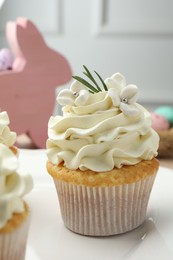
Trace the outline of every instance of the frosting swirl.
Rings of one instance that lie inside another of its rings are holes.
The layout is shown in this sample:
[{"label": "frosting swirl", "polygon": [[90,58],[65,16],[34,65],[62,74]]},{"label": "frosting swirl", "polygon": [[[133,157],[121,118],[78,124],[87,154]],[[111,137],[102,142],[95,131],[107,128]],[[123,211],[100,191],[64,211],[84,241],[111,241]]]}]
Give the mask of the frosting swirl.
[{"label": "frosting swirl", "polygon": [[9,119],[8,115],[6,111],[4,111],[0,113],[0,143],[2,143],[8,146],[9,147],[13,146],[16,140],[16,133],[11,131],[10,130],[9,126],[8,126],[10,122]]},{"label": "frosting swirl", "polygon": [[18,172],[17,173],[18,163],[18,159],[8,147],[3,144],[0,144],[0,229],[5,226],[8,221],[12,217],[13,213],[20,213],[24,211],[24,203],[22,199],[22,197],[32,189],[33,184],[32,179],[30,175],[20,176]]},{"label": "frosting swirl", "polygon": [[[57,164],[63,163],[67,168],[84,170],[89,169],[98,172],[102,172],[111,170],[115,167],[120,168],[124,165],[133,165],[143,160],[151,160],[157,153],[159,138],[156,132],[151,127],[151,116],[149,112],[139,104],[135,103],[136,99],[136,86],[129,85],[130,92],[125,97],[126,104],[122,103],[124,101],[124,97],[118,99],[114,94],[115,94],[111,84],[110,90],[91,94],[89,96],[83,105],[69,104],[63,107],[64,116],[59,116],[51,117],[48,124],[48,129],[47,152],[48,158],[52,163]],[[128,98],[129,97],[129,104],[127,104]]]}]

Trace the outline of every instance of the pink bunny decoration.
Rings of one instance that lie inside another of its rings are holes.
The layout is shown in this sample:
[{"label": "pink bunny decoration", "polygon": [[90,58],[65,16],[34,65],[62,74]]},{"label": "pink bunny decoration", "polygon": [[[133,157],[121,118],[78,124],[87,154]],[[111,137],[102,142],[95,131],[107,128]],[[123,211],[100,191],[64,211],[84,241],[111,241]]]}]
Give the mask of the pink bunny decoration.
[{"label": "pink bunny decoration", "polygon": [[44,148],[47,137],[47,126],[48,120],[51,115],[52,114],[55,100],[55,88],[66,83],[70,80],[72,75],[70,67],[66,59],[59,53],[49,48],[46,44],[41,34],[31,21],[24,18],[19,18],[14,22],[8,22],[6,26],[6,33],[8,41],[14,56],[15,57],[11,71],[5,71],[0,73],[0,109],[8,112],[10,119],[10,127],[14,132],[15,130],[19,136],[24,133],[29,136],[36,147]]}]

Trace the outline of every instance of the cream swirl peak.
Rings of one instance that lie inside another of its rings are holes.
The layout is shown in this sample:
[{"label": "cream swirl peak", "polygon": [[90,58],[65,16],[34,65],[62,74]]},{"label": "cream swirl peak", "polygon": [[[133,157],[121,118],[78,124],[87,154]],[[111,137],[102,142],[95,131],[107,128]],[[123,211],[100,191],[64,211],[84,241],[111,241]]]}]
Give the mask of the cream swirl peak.
[{"label": "cream swirl peak", "polygon": [[8,126],[10,122],[9,119],[8,115],[6,111],[2,111],[4,112],[0,112],[0,143],[2,143],[8,146],[9,147],[13,146],[16,140],[16,133],[11,131],[10,130],[9,126]]},{"label": "cream swirl peak", "polygon": [[30,175],[26,175],[20,176],[18,172],[17,173],[18,163],[18,158],[13,153],[6,145],[2,144],[0,144],[0,228],[4,227],[8,221],[12,217],[13,213],[20,213],[24,211],[24,203],[22,199],[22,197],[32,189],[33,184],[32,179]]},{"label": "cream swirl peak", "polygon": [[120,168],[124,165],[133,165],[143,160],[150,160],[157,155],[157,151],[159,142],[159,138],[157,134],[151,127],[151,115],[147,110],[137,103],[138,89],[135,85],[126,85],[125,77],[118,72],[101,83],[106,85],[103,90],[96,87],[96,91],[88,87],[85,81],[79,77],[75,77],[76,81],[75,80],[70,89],[61,91],[57,99],[60,104],[64,105],[63,110],[64,116],[59,116],[51,117],[49,121],[48,128],[47,154],[50,161],[55,164],[63,163],[67,168],[84,170],[89,169],[98,172],[109,171],[115,167]]}]

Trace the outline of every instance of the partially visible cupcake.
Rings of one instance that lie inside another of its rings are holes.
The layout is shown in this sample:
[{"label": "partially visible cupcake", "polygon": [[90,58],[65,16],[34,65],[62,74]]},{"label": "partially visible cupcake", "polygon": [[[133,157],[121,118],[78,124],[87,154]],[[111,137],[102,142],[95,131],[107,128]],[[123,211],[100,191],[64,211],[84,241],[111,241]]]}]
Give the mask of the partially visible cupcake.
[{"label": "partially visible cupcake", "polygon": [[14,153],[17,153],[17,148],[14,146],[16,141],[16,133],[10,130],[9,126],[10,122],[9,117],[6,111],[2,111],[1,113],[0,111],[0,143],[4,144],[5,145],[11,149]]},{"label": "partially visible cupcake", "polygon": [[32,189],[33,183],[32,179],[30,175],[26,175],[20,176],[17,170],[18,166],[18,159],[11,149],[4,144],[0,144],[0,260],[25,260],[25,255],[26,245],[28,232],[30,215],[29,208],[26,202],[25,203],[22,197]]},{"label": "partially visible cupcake", "polygon": [[58,194],[61,210],[62,217],[67,228],[77,233],[94,236],[105,236],[123,233],[133,229],[137,227],[144,222],[148,203],[153,184],[159,167],[159,163],[156,159],[159,142],[159,138],[156,132],[151,128],[151,116],[149,112],[140,105],[136,103],[138,95],[138,88],[134,85],[126,85],[124,76],[118,73],[103,81],[99,74],[96,72],[102,84],[98,84],[87,68],[84,66],[86,76],[90,79],[93,84],[79,77],[73,77],[76,79],[69,90],[62,90],[57,99],[60,104],[63,105],[63,116],[50,117],[48,128],[47,155],[48,155],[47,168],[48,173],[53,177]]}]

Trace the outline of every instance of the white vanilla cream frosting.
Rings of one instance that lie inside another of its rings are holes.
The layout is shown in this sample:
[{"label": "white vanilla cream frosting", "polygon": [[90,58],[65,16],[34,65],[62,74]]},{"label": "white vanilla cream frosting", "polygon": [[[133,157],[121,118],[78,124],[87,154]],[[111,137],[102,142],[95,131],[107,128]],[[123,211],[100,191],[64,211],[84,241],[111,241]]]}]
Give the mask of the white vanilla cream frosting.
[{"label": "white vanilla cream frosting", "polygon": [[8,115],[6,111],[2,111],[4,112],[0,112],[0,143],[2,143],[8,146],[9,147],[13,146],[16,140],[16,133],[11,131],[9,127],[9,123],[10,123]]},{"label": "white vanilla cream frosting", "polygon": [[138,95],[138,88],[134,85],[130,85],[126,86],[125,79],[120,73],[116,73],[112,77],[105,80],[108,90],[96,93],[90,93],[85,86],[77,81],[74,82],[69,90],[63,90],[59,95],[57,99],[60,104],[64,105],[63,110],[63,116],[59,116],[51,117],[48,124],[48,130],[47,151],[48,158],[52,163],[57,164],[63,163],[67,168],[84,170],[89,169],[98,172],[102,172],[111,170],[115,167],[120,168],[124,165],[133,165],[143,160],[150,160],[157,155],[157,151],[159,143],[159,138],[157,134],[151,127],[151,115],[147,110],[136,102]]},{"label": "white vanilla cream frosting", "polygon": [[20,213],[24,211],[24,203],[22,199],[22,197],[32,189],[33,183],[32,179],[30,175],[25,175],[21,176],[17,171],[18,165],[18,159],[14,153],[5,145],[4,144],[0,144],[0,229],[4,227],[8,221],[12,218],[13,213]]}]

